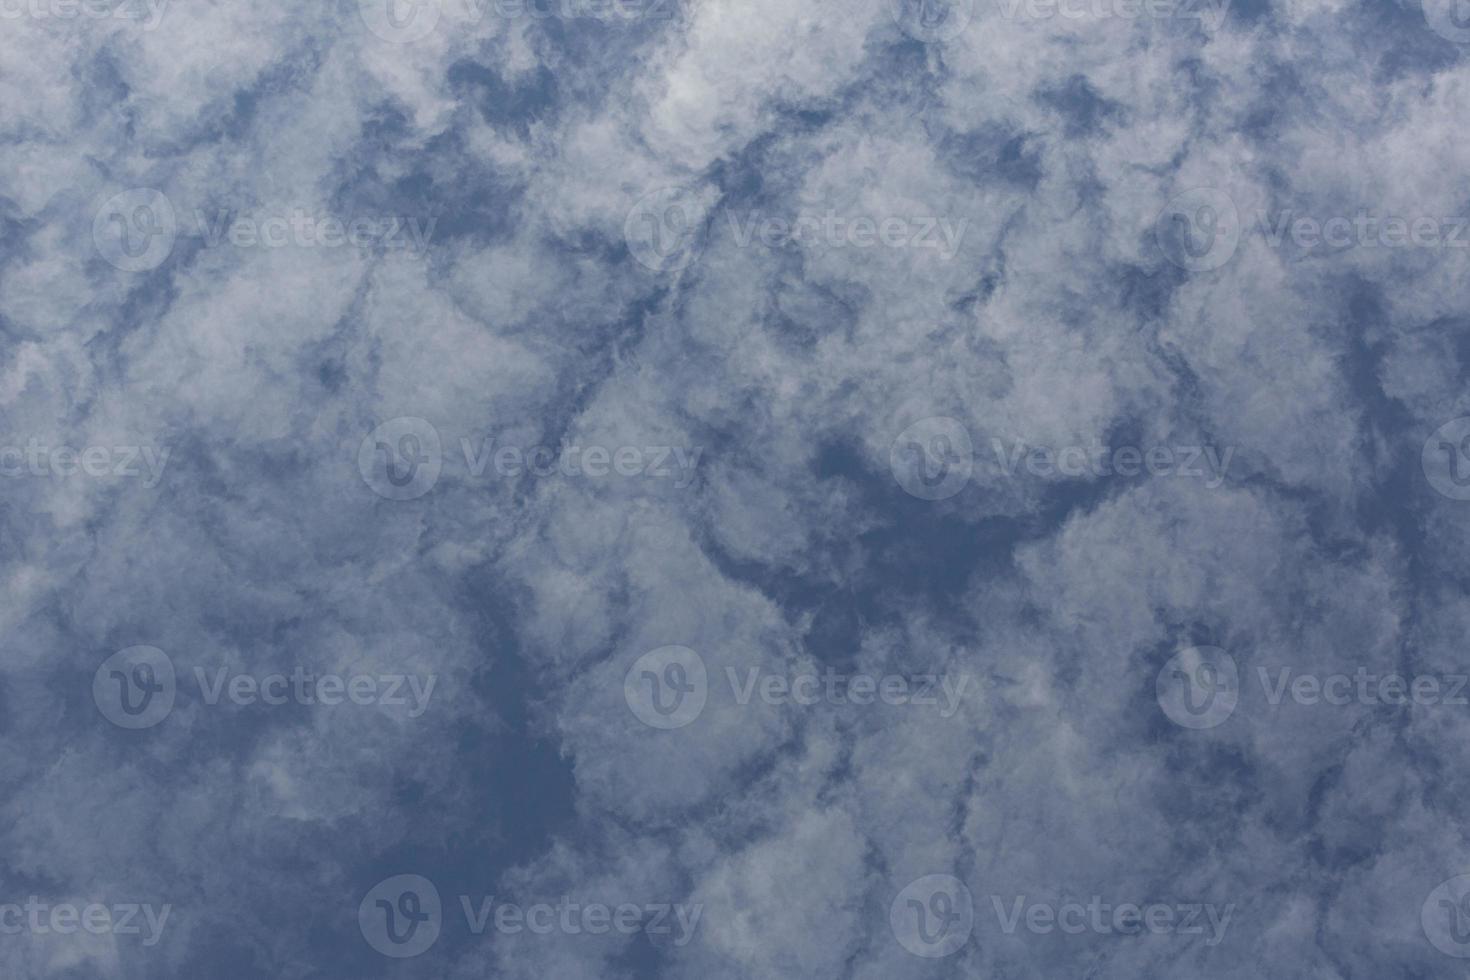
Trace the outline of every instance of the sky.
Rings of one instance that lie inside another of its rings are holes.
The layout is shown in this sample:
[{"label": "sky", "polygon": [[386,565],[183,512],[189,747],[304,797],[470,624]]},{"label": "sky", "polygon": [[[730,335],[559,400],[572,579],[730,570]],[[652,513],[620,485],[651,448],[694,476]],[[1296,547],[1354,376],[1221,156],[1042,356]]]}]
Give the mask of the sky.
[{"label": "sky", "polygon": [[1448,0],[0,0],[0,850],[0,976],[22,980],[619,980],[623,978],[1387,980],[1470,977],[1470,386],[1470,6]]}]

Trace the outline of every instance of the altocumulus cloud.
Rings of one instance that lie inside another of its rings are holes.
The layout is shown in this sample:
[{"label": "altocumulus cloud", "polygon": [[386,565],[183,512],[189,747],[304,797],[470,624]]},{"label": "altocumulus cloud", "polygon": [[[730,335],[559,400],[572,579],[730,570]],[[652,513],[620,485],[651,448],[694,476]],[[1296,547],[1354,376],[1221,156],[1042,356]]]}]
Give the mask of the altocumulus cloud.
[{"label": "altocumulus cloud", "polygon": [[1470,28],[1450,0],[1035,0],[267,0],[0,0],[0,733],[0,975],[19,978],[758,977],[1452,977],[1470,957],[1470,709],[1465,706],[1470,620],[1470,176]]}]

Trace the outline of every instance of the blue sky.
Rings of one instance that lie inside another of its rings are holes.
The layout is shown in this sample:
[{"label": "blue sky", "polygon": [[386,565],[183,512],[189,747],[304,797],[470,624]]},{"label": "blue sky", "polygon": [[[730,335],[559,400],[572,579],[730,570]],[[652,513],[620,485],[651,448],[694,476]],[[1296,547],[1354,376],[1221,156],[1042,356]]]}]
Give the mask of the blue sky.
[{"label": "blue sky", "polygon": [[633,978],[1453,978],[1470,972],[1470,654],[1470,305],[1470,17],[1457,0],[331,0],[0,0],[0,733],[0,975],[27,980]]}]

